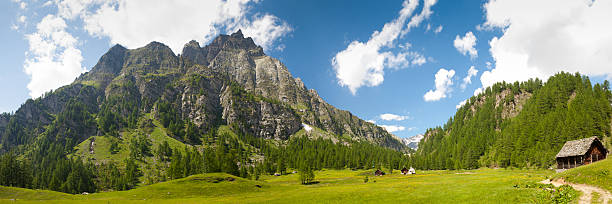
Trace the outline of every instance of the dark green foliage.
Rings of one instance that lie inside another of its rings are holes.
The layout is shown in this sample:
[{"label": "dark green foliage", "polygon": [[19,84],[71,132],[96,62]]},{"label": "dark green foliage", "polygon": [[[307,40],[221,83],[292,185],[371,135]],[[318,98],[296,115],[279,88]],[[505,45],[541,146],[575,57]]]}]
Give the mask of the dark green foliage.
[{"label": "dark green foliage", "polygon": [[169,161],[172,156],[173,151],[167,141],[162,142],[164,143],[159,144],[156,150],[156,154],[159,160],[163,162],[168,161]]},{"label": "dark green foliage", "polygon": [[157,116],[162,124],[174,138],[184,141],[189,144],[200,144],[200,136],[201,134],[198,127],[194,124],[189,121],[186,123],[182,119],[176,108],[172,104],[165,102],[161,101],[157,103]]},{"label": "dark green foliage", "polygon": [[119,190],[127,190],[136,187],[139,182],[139,178],[142,174],[138,167],[138,166],[133,159],[126,159],[125,164],[126,162],[126,169],[124,174],[122,175],[120,183],[121,185]]},{"label": "dark green foliage", "polygon": [[247,178],[249,177],[248,172],[248,171],[245,165],[247,163],[243,161],[242,160],[239,171],[239,176],[243,178]]},{"label": "dark green foliage", "polygon": [[122,178],[123,177],[117,165],[113,161],[108,163],[102,163],[96,167],[95,174],[97,179],[96,183],[99,190],[112,190],[110,189],[118,190],[122,190],[124,186],[127,186],[127,184],[124,184]]},{"label": "dark green foliage", "polygon": [[[76,194],[84,192],[96,192],[96,187],[93,180],[92,166],[85,166],[85,165],[80,158],[78,158],[70,161],[70,170],[64,182],[61,184],[60,191],[68,193]],[[56,168],[56,172],[61,168]],[[57,174],[59,173],[54,173],[54,177]]]},{"label": "dark green foliage", "polygon": [[259,180],[260,174],[259,169],[255,168],[254,167],[253,175],[254,173],[253,179],[255,180]]},{"label": "dark green foliage", "polygon": [[[4,127],[2,132],[0,132],[2,148],[3,151],[8,151],[9,147],[25,144],[31,141],[29,136],[28,138],[28,133],[25,128],[24,121],[20,121],[15,115],[11,115],[6,118],[10,118],[7,125]],[[30,99],[26,104],[32,100]]]},{"label": "dark green foliage", "polygon": [[118,135],[118,131],[120,127],[124,126],[124,124],[125,124],[123,119],[120,115],[113,112],[106,106],[101,109],[101,110],[98,115],[98,120],[97,122],[98,128],[103,134],[115,136]]},{"label": "dark green foliage", "polygon": [[79,101],[72,99],[67,103],[62,112],[59,113],[56,118],[48,128],[47,133],[48,139],[64,144],[70,148],[65,148],[68,150],[79,142],[83,141],[96,133],[96,126],[95,121],[91,114],[88,111],[86,106]]},{"label": "dark green foliage", "polygon": [[119,149],[118,142],[115,140],[111,140],[111,145],[110,143],[109,151],[111,154],[115,154],[119,152],[120,148]]},{"label": "dark green foliage", "polygon": [[52,142],[47,136],[40,140],[37,148],[30,154],[29,158],[31,158],[30,163],[32,182],[32,188],[43,189],[47,189],[69,193],[96,192],[97,188],[94,181],[94,164],[87,162],[83,162],[78,156],[72,159],[65,157],[66,147],[56,142]]},{"label": "dark green foliage", "polygon": [[282,155],[280,155],[277,160],[276,163],[277,167],[276,172],[282,175],[285,174],[286,174],[286,166],[285,157]]},{"label": "dark green foliage", "polygon": [[[597,136],[601,139],[610,137],[610,118],[612,114],[612,108],[609,100],[612,95],[606,85],[597,84],[592,86],[588,78],[578,74],[560,73],[549,78],[545,85],[537,79],[515,84],[498,83],[488,88],[478,96],[470,99],[467,104],[457,110],[456,114],[444,126],[427,130],[427,136],[420,145],[414,161],[416,167],[424,169],[471,169],[483,166],[533,168],[547,168],[554,164],[556,155],[566,141],[588,137]],[[518,105],[515,95],[532,95],[529,99],[525,101],[519,114],[515,117],[507,117],[508,110]],[[496,99],[502,92],[510,95],[500,100]]]},{"label": "dark green foliage", "polygon": [[[67,137],[72,137],[73,142],[80,142],[90,136],[83,136],[95,134],[95,123],[91,123],[89,114],[83,113],[95,113],[97,110],[97,105],[92,103],[92,99],[96,98],[98,93],[95,88],[88,86],[83,86],[79,84],[75,84],[57,89],[57,90],[45,93],[43,96],[35,99],[29,99],[14,113],[0,115],[0,153],[4,153],[12,150],[17,150],[15,154],[21,154],[24,146],[29,146],[37,141],[41,133],[46,131],[52,133],[52,137],[57,136],[58,142],[65,142]],[[51,127],[53,131],[48,131]]]},{"label": "dark green foliage", "polygon": [[356,169],[369,169],[379,165],[385,164],[390,167],[399,168],[400,161],[407,159],[401,152],[371,144],[366,142],[355,142],[350,144],[350,146],[338,143],[334,143],[330,140],[320,139],[312,140],[305,137],[291,139],[285,150],[284,154],[277,153],[270,156],[276,158],[282,155],[286,155],[287,166],[291,168],[299,168],[302,162],[316,170],[324,168],[341,169],[347,168]]},{"label": "dark green foliage", "polygon": [[[247,134],[239,133],[237,138],[224,134],[211,133],[207,141],[215,140],[212,144],[203,147],[200,151],[187,149],[183,151],[173,150],[168,176],[173,179],[185,177],[194,174],[206,172],[223,172],[246,178],[258,179],[262,172],[270,175],[275,173],[286,174],[288,168],[314,171],[324,168],[342,169],[346,168],[359,169],[368,169],[376,165],[384,165],[390,168],[399,168],[400,163],[407,164],[409,159],[400,152],[365,142],[357,142],[346,145],[323,139],[312,140],[305,137],[293,138],[286,145],[277,146],[261,138],[256,139]],[[265,159],[259,162],[251,161],[252,152],[240,143],[255,145]],[[158,147],[158,153],[165,148],[163,144]]]},{"label": "dark green foliage", "polygon": [[152,156],[150,148],[151,144],[151,142],[147,137],[147,136],[140,132],[138,132],[137,135],[130,140],[129,149],[130,147],[130,157],[133,158],[137,159],[141,159],[145,157]]},{"label": "dark green foliage", "polygon": [[184,141],[190,144],[199,144],[201,143],[200,136],[201,138],[201,133],[199,129],[195,124],[190,121],[189,121],[186,123],[185,134],[183,138]]},{"label": "dark green foliage", "polygon": [[299,177],[301,184],[307,185],[305,184],[310,184],[314,181],[315,177],[315,175],[312,168],[309,166],[305,165],[299,169]]},{"label": "dark green foliage", "polygon": [[[139,101],[130,95],[125,96],[110,96],[102,105],[98,114],[98,128],[102,133],[107,135],[118,136],[118,131],[122,128],[135,128],[138,122],[138,118],[140,114],[138,107]],[[134,86],[130,80],[129,86]]]},{"label": "dark green foliage", "polygon": [[26,162],[23,162],[17,159],[17,157],[12,151],[1,156],[0,157],[0,185],[6,186],[21,187],[30,187],[31,183],[31,173],[29,168]]},{"label": "dark green foliage", "polygon": [[201,153],[194,148],[193,149],[185,148],[184,151],[177,150],[175,149],[172,154],[172,158],[170,168],[168,172],[168,177],[174,179],[181,178],[200,173],[204,173],[204,159]]}]

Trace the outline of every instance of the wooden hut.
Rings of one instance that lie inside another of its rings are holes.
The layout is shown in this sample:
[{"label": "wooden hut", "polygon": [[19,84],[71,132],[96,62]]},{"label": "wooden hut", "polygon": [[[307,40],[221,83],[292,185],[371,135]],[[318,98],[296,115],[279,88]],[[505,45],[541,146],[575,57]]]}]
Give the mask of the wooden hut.
[{"label": "wooden hut", "polygon": [[374,173],[375,176],[381,176],[385,175],[385,172],[384,172],[379,169],[377,169]]},{"label": "wooden hut", "polygon": [[608,152],[604,147],[600,140],[596,136],[592,137],[586,138],[566,142],[560,151],[556,156],[557,166],[558,169],[568,169],[577,167],[582,165],[586,165],[597,161],[605,159]]},{"label": "wooden hut", "polygon": [[408,174],[416,174],[416,172],[414,168],[412,167],[411,167],[408,172]]},{"label": "wooden hut", "polygon": [[408,174],[409,169],[408,171],[408,169],[404,167],[405,168],[401,169],[401,174],[405,175]]}]

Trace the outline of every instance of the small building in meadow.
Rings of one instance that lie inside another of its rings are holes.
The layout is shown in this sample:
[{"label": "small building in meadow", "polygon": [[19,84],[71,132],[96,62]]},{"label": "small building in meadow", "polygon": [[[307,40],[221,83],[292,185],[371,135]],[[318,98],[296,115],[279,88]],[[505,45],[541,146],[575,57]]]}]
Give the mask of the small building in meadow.
[{"label": "small building in meadow", "polygon": [[377,169],[374,173],[375,176],[381,176],[385,175],[385,172],[384,172],[379,169]]},{"label": "small building in meadow", "polygon": [[405,168],[401,169],[401,174],[406,175],[407,175],[409,170],[408,169],[404,167]]},{"label": "small building in meadow", "polygon": [[580,166],[589,164],[606,158],[608,152],[605,148],[600,140],[595,136],[591,137],[571,141],[567,141],[556,156],[557,169],[567,169],[574,168]]},{"label": "small building in meadow", "polygon": [[401,174],[406,175],[410,174],[414,174],[416,173],[414,168],[412,167],[409,169],[408,169],[404,167],[401,171]]}]

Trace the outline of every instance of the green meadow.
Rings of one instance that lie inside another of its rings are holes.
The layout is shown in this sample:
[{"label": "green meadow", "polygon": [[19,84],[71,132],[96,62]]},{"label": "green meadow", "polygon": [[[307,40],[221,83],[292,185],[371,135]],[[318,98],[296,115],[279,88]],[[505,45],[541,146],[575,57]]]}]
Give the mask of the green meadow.
[{"label": "green meadow", "polygon": [[373,176],[372,171],[360,170],[328,170],[316,171],[315,184],[301,185],[298,181],[298,173],[280,176],[262,176],[259,181],[245,179],[221,173],[200,174],[181,179],[141,187],[134,190],[96,193],[87,195],[73,195],[49,191],[4,187],[0,187],[0,203],[163,203],[324,203],[471,203],[546,203],[551,201],[542,198],[544,189],[524,187],[542,180],[552,175],[552,171],[534,170],[479,169],[468,171],[421,171],[414,175],[401,175],[396,169],[391,175]]},{"label": "green meadow", "polygon": [[568,182],[574,183],[578,183],[591,185],[599,187],[608,191],[612,191],[612,159],[609,158],[604,160],[600,161],[587,165],[567,170],[558,174],[554,175],[554,179],[557,179],[561,178]]}]

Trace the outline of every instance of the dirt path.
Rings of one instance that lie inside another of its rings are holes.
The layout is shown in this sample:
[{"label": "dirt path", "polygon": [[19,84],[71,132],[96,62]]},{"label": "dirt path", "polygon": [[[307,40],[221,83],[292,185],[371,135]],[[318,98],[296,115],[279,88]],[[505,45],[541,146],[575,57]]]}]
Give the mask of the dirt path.
[{"label": "dirt path", "polygon": [[596,192],[601,195],[600,196],[599,202],[606,204],[612,202],[612,194],[609,192],[603,189],[596,187],[584,184],[575,184],[566,182],[560,179],[558,180],[551,181],[548,179],[543,181],[540,183],[548,184],[552,184],[557,187],[566,184],[571,186],[575,189],[583,192],[583,193],[579,199],[579,203],[582,204],[587,204],[591,203],[592,197],[592,192]]}]

